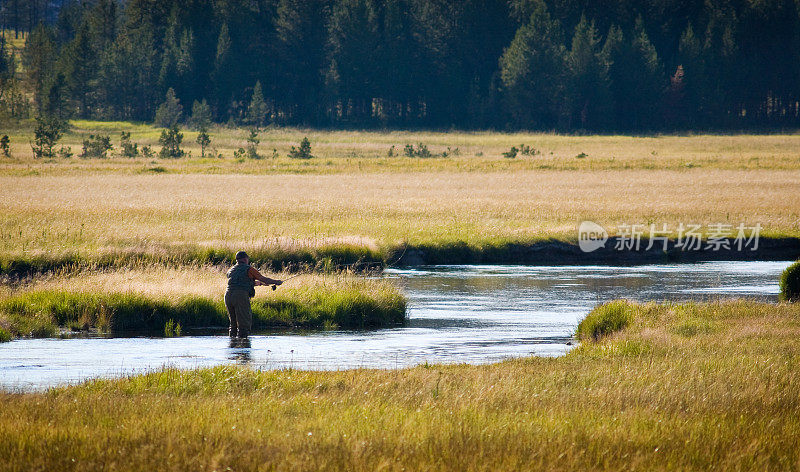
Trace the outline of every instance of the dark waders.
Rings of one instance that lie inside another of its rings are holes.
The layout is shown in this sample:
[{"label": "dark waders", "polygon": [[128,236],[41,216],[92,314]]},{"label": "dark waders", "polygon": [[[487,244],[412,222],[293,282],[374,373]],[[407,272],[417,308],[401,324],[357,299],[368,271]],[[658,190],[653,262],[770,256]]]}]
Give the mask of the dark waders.
[{"label": "dark waders", "polygon": [[250,303],[250,296],[247,290],[234,289],[232,290],[227,290],[225,294],[224,299],[230,322],[229,336],[233,337],[247,337],[250,332],[252,324],[252,313]]}]

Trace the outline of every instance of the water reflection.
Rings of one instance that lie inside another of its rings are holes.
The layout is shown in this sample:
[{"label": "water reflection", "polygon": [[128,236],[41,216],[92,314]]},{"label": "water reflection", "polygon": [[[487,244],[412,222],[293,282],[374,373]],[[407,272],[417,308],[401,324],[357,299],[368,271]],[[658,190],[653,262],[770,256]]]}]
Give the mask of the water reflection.
[{"label": "water reflection", "polygon": [[248,364],[252,361],[251,342],[249,338],[239,338],[235,337],[231,339],[230,337],[228,359],[242,365]]},{"label": "water reflection", "polygon": [[170,366],[192,368],[234,363],[244,364],[261,369],[339,369],[359,367],[397,368],[425,363],[485,363],[518,356],[558,356],[568,351],[572,333],[580,319],[598,303],[619,298],[638,300],[698,300],[747,296],[768,300],[777,300],[779,274],[790,262],[719,262],[702,264],[625,267],[584,266],[562,267],[477,266],[446,266],[387,271],[385,275],[402,286],[408,297],[409,324],[405,327],[363,332],[344,331],[307,334],[285,333],[257,333],[246,340],[231,340],[226,336],[209,336],[187,330],[187,336],[171,338],[53,339],[29,339],[0,344],[0,386],[29,390],[94,377],[117,376]]}]

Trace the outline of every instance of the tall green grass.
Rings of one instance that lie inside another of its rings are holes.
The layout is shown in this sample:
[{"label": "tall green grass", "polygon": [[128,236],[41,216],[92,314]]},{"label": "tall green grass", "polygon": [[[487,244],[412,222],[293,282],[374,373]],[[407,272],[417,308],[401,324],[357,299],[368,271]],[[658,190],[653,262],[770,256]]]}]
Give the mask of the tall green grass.
[{"label": "tall green grass", "polygon": [[633,305],[625,300],[606,303],[597,307],[588,314],[579,324],[576,331],[576,336],[582,340],[598,340],[603,337],[607,336],[622,330],[632,322],[633,318]]},{"label": "tall green grass", "polygon": [[788,267],[781,275],[779,280],[780,298],[785,301],[795,302],[800,301],[800,261],[798,261]]},{"label": "tall green grass", "polygon": [[[157,298],[135,293],[100,293],[47,290],[27,292],[0,300],[0,328],[13,337],[27,336],[38,337],[54,336],[60,329],[77,330],[95,329],[103,332],[122,333],[129,331],[146,331],[156,333],[174,332],[177,324],[184,329],[228,326],[227,313],[223,301],[197,296],[187,296],[176,298],[163,297]],[[337,328],[350,329],[378,328],[405,323],[406,302],[401,293],[387,284],[377,289],[363,290],[356,286],[350,286],[339,289],[332,287],[306,287],[282,290],[266,298],[255,298],[252,302],[254,329],[286,328],[323,329]]]}]

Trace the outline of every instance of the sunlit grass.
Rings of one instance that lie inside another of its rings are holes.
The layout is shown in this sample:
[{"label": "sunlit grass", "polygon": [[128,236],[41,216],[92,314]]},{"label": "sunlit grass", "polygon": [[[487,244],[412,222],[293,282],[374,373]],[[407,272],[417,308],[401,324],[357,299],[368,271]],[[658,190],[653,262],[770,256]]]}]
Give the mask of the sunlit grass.
[{"label": "sunlit grass", "polygon": [[[800,145],[800,134],[766,135],[628,136],[577,136],[537,133],[394,131],[351,131],[292,128],[268,128],[260,132],[259,153],[264,159],[238,161],[232,158],[234,151],[247,145],[248,129],[214,126],[210,131],[213,155],[224,157],[200,159],[200,149],[196,142],[197,132],[184,128],[183,148],[192,156],[176,160],[114,158],[101,161],[87,161],[76,158],[43,162],[34,160],[28,142],[32,139],[33,129],[31,122],[6,124],[14,150],[14,160],[0,160],[0,173],[16,175],[32,172],[43,174],[60,174],[90,171],[135,173],[144,172],[156,162],[168,172],[237,173],[273,174],[278,173],[311,173],[429,171],[590,170],[668,169],[675,170],[708,169],[800,169],[796,150]],[[118,149],[121,131],[130,132],[133,141],[158,151],[161,128],[141,123],[73,120],[71,130],[58,145],[69,146],[78,155],[83,141],[89,134],[109,134]],[[287,158],[290,147],[297,145],[305,136],[310,139],[315,160],[295,160]],[[404,157],[404,145],[424,143],[436,156],[447,152],[447,157],[424,159]],[[522,144],[535,148],[540,154],[507,159],[502,153]],[[581,159],[575,157],[584,154],[588,157]]]},{"label": "sunlit grass", "polygon": [[[233,150],[245,144],[247,130],[214,127],[211,134],[224,158],[197,159],[192,132],[186,131],[185,143],[195,156],[176,160],[111,158],[38,161],[29,156],[30,123],[10,130],[16,157],[0,161],[0,262],[4,273],[37,271],[72,265],[126,266],[134,261],[194,264],[216,263],[238,249],[259,250],[275,271],[285,264],[332,267],[361,262],[392,262],[407,244],[424,249],[428,262],[480,261],[485,254],[507,255],[490,260],[514,263],[510,246],[551,239],[575,242],[579,222],[592,219],[615,234],[622,225],[668,226],[674,238],[679,224],[762,225],[761,237],[800,237],[800,135],[662,136],[571,136],[537,133],[377,131],[334,131],[273,127],[261,132],[263,160],[233,160]],[[144,123],[74,121],[64,144],[77,146],[89,133],[107,133],[118,143],[120,131],[130,131],[134,141],[156,147],[160,129]],[[422,142],[436,154],[451,149],[450,157],[425,159],[401,157],[403,145]],[[316,159],[292,160],[285,154],[305,136],[310,137]],[[524,142],[542,152],[538,155],[506,159],[501,153]],[[386,157],[392,145],[396,156]]]},{"label": "sunlit grass", "polygon": [[[6,469],[51,469],[112,467],[117,470],[187,469],[370,470],[794,470],[800,462],[800,371],[797,366],[800,349],[800,305],[775,305],[736,301],[704,304],[634,305],[627,329],[597,342],[585,343],[561,359],[526,358],[485,366],[424,366],[397,371],[355,370],[337,372],[267,371],[225,367],[185,372],[171,369],[121,380],[103,380],[37,394],[8,394],[0,396],[0,449]],[[688,333],[677,328],[687,323],[706,324],[715,328]]]},{"label": "sunlit grass", "polygon": [[119,250],[141,250],[168,254],[184,245],[227,250],[348,244],[372,249],[402,244],[448,244],[459,242],[477,246],[551,238],[575,241],[579,222],[592,219],[614,232],[621,224],[666,225],[675,233],[680,223],[762,225],[762,236],[800,236],[800,171],[743,171],[709,170],[700,172],[640,171],[623,172],[529,171],[490,173],[399,173],[376,175],[343,174],[334,176],[276,175],[265,176],[205,175],[94,175],[47,177],[0,177],[0,252],[5,255],[32,257],[42,253],[51,256],[65,253],[94,254]]}]

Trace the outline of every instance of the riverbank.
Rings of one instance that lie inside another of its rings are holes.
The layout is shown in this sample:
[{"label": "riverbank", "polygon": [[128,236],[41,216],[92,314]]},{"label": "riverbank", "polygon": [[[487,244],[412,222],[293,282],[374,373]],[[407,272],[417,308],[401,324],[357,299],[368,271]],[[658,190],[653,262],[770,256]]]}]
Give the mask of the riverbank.
[{"label": "riverbank", "polygon": [[[429,244],[400,244],[381,248],[348,243],[330,243],[317,246],[273,247],[258,247],[246,248],[254,263],[266,270],[291,272],[306,271],[334,273],[340,271],[363,273],[379,271],[387,267],[405,267],[427,265],[503,264],[516,265],[627,265],[711,261],[790,261],[800,259],[800,238],[780,237],[759,237],[757,248],[752,242],[740,250],[733,238],[724,239],[724,245],[709,245],[707,240],[699,240],[699,249],[683,250],[676,248],[677,240],[669,239],[667,252],[659,242],[648,249],[647,235],[643,235],[639,249],[616,249],[624,242],[618,237],[611,236],[603,247],[591,252],[584,252],[575,241],[554,239],[525,241],[500,241],[470,244],[458,241]],[[12,281],[29,278],[44,274],[72,274],[84,271],[133,269],[155,265],[178,267],[191,267],[231,264],[236,250],[227,247],[211,248],[196,246],[175,246],[169,248],[114,250],[92,253],[40,253],[33,255],[0,255],[0,275]]]},{"label": "riverbank", "polygon": [[[181,331],[194,328],[208,328],[222,330],[228,326],[228,316],[223,302],[224,274],[212,269],[168,269],[161,267],[151,267],[147,269],[84,273],[65,278],[51,277],[14,289],[6,288],[0,292],[0,340],[9,340],[16,337],[50,337],[66,333],[96,332],[112,334],[139,332],[154,334],[179,335]],[[368,329],[401,325],[405,322],[406,300],[395,286],[384,280],[365,279],[345,274],[329,275],[308,274],[294,279],[274,292],[265,287],[257,288],[258,295],[252,300],[254,329]]]},{"label": "riverbank", "polygon": [[0,417],[0,454],[7,459],[0,466],[2,470],[115,468],[119,470],[254,469],[333,470],[512,470],[545,468],[551,470],[724,470],[747,469],[793,470],[800,461],[800,376],[797,364],[800,353],[800,305],[735,302],[630,305],[621,304],[627,327],[594,341],[589,338],[567,356],[555,359],[526,358],[485,366],[425,366],[397,371],[356,370],[335,372],[259,371],[229,366],[196,371],[169,370],[125,379],[96,381],[39,394],[1,394],[0,401],[6,414]]}]

